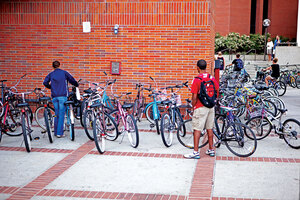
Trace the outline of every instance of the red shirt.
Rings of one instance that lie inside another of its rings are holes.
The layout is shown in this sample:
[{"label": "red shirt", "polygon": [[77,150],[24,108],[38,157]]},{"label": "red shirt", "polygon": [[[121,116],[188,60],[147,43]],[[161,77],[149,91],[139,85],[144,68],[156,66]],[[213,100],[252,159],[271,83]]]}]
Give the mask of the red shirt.
[{"label": "red shirt", "polygon": [[[201,82],[203,82],[199,79],[194,78],[192,84],[191,89],[191,93],[196,94],[198,94],[201,86]],[[211,79],[214,82],[215,88],[217,90],[217,94],[219,90],[219,85],[213,76],[212,75],[210,79],[210,75],[207,73],[201,73],[203,74],[199,74],[198,77],[202,78],[203,81],[207,81]],[[203,105],[197,97],[196,105],[195,103],[194,109],[196,109],[200,107],[203,107]]]}]

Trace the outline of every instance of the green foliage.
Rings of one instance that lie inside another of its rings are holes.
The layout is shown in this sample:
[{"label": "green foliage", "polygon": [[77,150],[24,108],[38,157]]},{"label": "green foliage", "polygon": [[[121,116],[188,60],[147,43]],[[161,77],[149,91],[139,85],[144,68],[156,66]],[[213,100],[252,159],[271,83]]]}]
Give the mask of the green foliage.
[{"label": "green foliage", "polygon": [[229,51],[236,52],[247,52],[250,50],[255,49],[257,54],[262,53],[264,50],[265,37],[264,35],[256,34],[245,35],[241,35],[238,33],[230,33],[226,36],[222,36],[218,33],[216,33],[215,42],[215,52],[226,50],[228,53]]}]

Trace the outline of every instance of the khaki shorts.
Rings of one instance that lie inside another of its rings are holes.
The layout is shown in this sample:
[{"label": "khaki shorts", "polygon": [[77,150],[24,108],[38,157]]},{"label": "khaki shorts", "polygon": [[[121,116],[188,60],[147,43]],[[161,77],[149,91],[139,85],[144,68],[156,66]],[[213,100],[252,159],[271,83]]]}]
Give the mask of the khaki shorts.
[{"label": "khaki shorts", "polygon": [[214,126],[214,117],[215,115],[214,108],[201,107],[194,110],[192,120],[192,125],[194,130],[202,131],[204,128],[207,129],[212,129]]}]

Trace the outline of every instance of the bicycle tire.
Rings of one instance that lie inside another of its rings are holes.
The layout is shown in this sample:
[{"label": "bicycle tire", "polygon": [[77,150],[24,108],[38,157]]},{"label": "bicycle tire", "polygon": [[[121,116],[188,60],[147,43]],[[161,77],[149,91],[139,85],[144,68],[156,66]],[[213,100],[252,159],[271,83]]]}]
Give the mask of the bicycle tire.
[{"label": "bicycle tire", "polygon": [[[246,123],[246,125],[252,130],[253,130],[255,136],[257,140],[261,140],[268,136],[270,133],[272,129],[272,125],[269,121],[265,116],[257,116],[250,118]],[[251,135],[247,135],[250,139],[255,139],[250,137],[252,136]]]},{"label": "bicycle tire", "polygon": [[44,111],[44,118],[47,132],[48,138],[50,143],[53,143],[53,137],[50,123],[52,119],[49,117],[52,117],[48,115],[51,115],[50,110],[46,109]]},{"label": "bicycle tire", "polygon": [[157,134],[160,135],[160,133],[159,120],[157,119],[155,119],[155,123]]},{"label": "bicycle tire", "polygon": [[276,115],[278,112],[278,110],[276,106],[272,101],[268,100],[264,99],[266,100],[263,100],[263,105],[265,109],[265,111],[272,115],[274,117],[276,117]]},{"label": "bicycle tire", "polygon": [[128,129],[127,132],[128,130],[128,138],[130,143],[133,148],[137,148],[139,144],[139,134],[136,122],[134,118],[134,117],[130,114],[126,116],[126,125]]},{"label": "bicycle tire", "polygon": [[286,107],[284,101],[279,98],[280,97],[274,96],[269,97],[265,98],[265,99],[270,101],[274,103],[277,109],[276,118],[280,116],[279,108],[280,109],[285,109]]},{"label": "bicycle tire", "polygon": [[92,126],[93,124],[94,116],[92,112],[92,110],[85,110],[83,120],[84,118],[83,122],[84,126],[83,125],[86,134],[89,139],[93,141],[94,141],[93,126]]},{"label": "bicycle tire", "polygon": [[101,120],[99,120],[96,116],[93,121],[93,132],[95,145],[99,153],[102,154],[105,152],[105,134],[103,127],[102,130],[101,131],[101,126],[104,127],[101,124]]},{"label": "bicycle tire", "polygon": [[85,99],[81,102],[80,109],[80,122],[82,127],[85,127],[84,120],[85,119],[84,116],[87,106],[86,99]]},{"label": "bicycle tire", "polygon": [[[43,123],[45,122],[44,119],[44,111],[45,107],[44,106],[40,106],[36,109],[35,114],[35,121],[37,122],[38,126],[40,126],[44,131],[48,130],[46,128],[46,125]],[[55,112],[54,108],[53,108],[49,106],[48,108],[49,108],[52,115],[53,116],[55,116]]]},{"label": "bicycle tire", "polygon": [[[181,144],[185,147],[190,149],[194,149],[194,141],[193,132],[192,119],[189,119],[180,124],[180,125],[177,131],[177,138],[180,144]],[[208,143],[208,138],[205,130],[201,134],[201,136],[199,142],[199,148],[201,148],[207,145]],[[183,124],[186,130],[186,134],[183,136],[184,135],[179,132],[182,130],[181,126],[183,126]]]},{"label": "bicycle tire", "polygon": [[277,81],[275,84],[275,88],[278,92],[278,94],[279,96],[283,96],[286,92],[286,84],[285,83],[281,81]]},{"label": "bicycle tire", "polygon": [[[292,148],[296,149],[300,149],[300,123],[298,120],[294,119],[288,119],[284,121],[283,126],[283,137],[285,142]],[[292,126],[289,124],[287,123],[294,123],[294,126]]]},{"label": "bicycle tire", "polygon": [[2,118],[4,114],[4,110],[6,109],[3,108],[3,104],[1,100],[0,103],[0,118]]},{"label": "bicycle tire", "polygon": [[75,135],[74,124],[72,123],[71,122],[69,126],[70,130],[70,137],[71,141],[74,141],[75,139]]},{"label": "bicycle tire", "polygon": [[153,118],[153,107],[152,109],[153,105],[153,104],[149,106],[148,106],[145,111],[146,117],[148,121],[152,124],[156,123],[155,122]]},{"label": "bicycle tire", "polygon": [[106,131],[105,129],[106,135],[106,139],[112,141],[116,140],[118,138],[119,134],[117,125],[112,116],[107,113],[104,113],[105,117],[105,121],[106,125],[105,123]]},{"label": "bicycle tire", "polygon": [[175,130],[175,125],[173,125],[174,127],[172,127],[172,122],[171,118],[169,114],[170,113],[165,113],[162,115],[161,122],[161,126],[160,130],[162,139],[163,142],[166,147],[170,147],[172,144]]},{"label": "bicycle tire", "polygon": [[300,88],[300,75],[297,75],[295,79],[296,79],[296,86],[299,90]]},{"label": "bicycle tire", "polygon": [[[235,155],[241,157],[246,157],[250,156],[256,151],[257,145],[257,141],[255,135],[251,129],[246,125],[242,123],[234,122],[226,128],[225,133],[225,138],[224,142],[229,151],[233,153]],[[230,128],[233,128],[233,136],[230,136],[229,131],[230,133]],[[251,134],[251,138],[247,136]],[[244,148],[246,144],[247,144],[247,148]]]},{"label": "bicycle tire", "polygon": [[27,123],[28,119],[26,119],[26,117],[25,113],[22,113],[21,118],[22,128],[22,132],[24,140],[25,147],[27,152],[30,152],[31,150],[30,132],[29,131],[26,124],[28,123],[28,121]]}]

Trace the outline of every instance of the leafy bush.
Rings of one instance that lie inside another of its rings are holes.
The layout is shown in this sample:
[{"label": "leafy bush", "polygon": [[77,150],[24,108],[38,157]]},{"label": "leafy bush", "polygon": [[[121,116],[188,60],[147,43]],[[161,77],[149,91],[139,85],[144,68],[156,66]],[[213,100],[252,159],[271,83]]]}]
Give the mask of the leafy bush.
[{"label": "leafy bush", "polygon": [[257,54],[265,52],[264,51],[265,35],[255,34],[245,35],[241,35],[238,33],[230,33],[226,36],[222,36],[218,33],[216,33],[215,42],[215,52],[226,50],[228,53],[229,51],[236,52],[246,52],[252,49],[255,49]]}]

